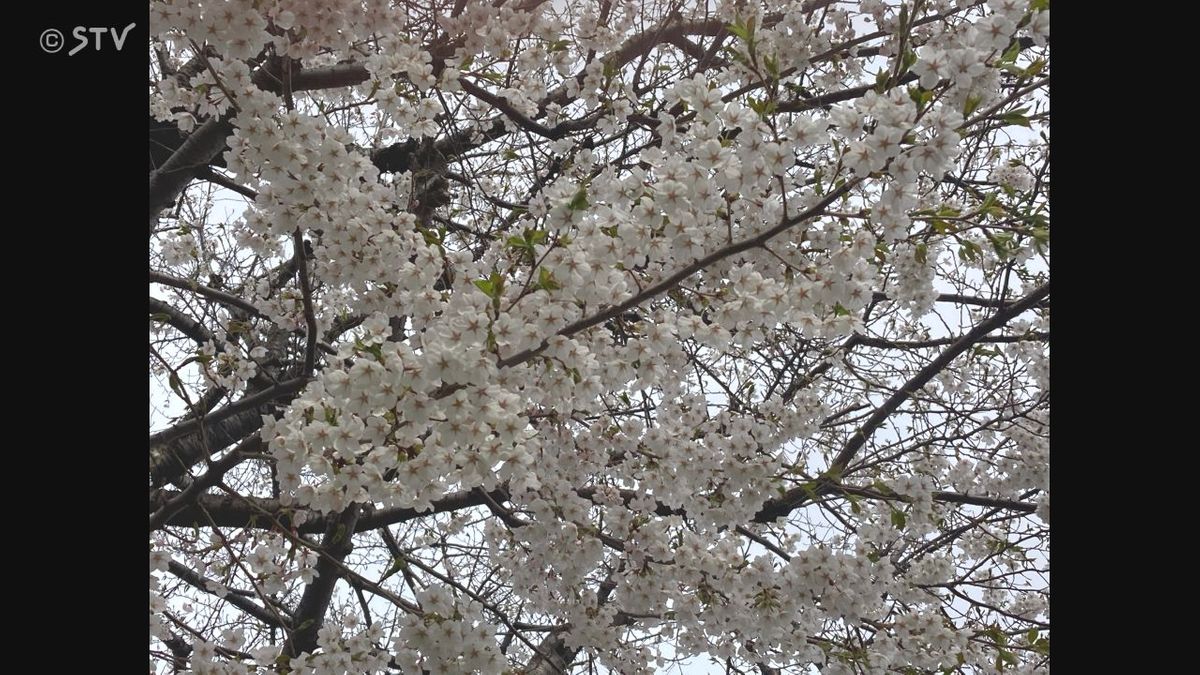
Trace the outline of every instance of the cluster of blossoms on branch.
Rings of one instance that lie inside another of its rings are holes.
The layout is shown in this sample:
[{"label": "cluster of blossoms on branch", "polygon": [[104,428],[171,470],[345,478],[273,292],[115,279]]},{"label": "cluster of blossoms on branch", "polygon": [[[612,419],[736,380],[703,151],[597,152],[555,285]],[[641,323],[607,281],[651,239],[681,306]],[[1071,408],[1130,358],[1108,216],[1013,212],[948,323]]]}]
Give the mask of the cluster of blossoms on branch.
[{"label": "cluster of blossoms on branch", "polygon": [[151,439],[151,670],[226,673],[654,673],[678,666],[761,673],[1042,672],[1048,669],[1049,189],[1049,0],[769,1],[553,0],[151,1],[151,367],[157,412]]}]

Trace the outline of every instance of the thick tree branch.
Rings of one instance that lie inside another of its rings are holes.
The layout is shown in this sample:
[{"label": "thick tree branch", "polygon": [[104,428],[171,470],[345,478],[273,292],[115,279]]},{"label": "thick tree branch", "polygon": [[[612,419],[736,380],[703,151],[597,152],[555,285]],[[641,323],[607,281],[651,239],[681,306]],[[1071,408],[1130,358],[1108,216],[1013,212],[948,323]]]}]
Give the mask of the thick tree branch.
[{"label": "thick tree branch", "polygon": [[302,294],[302,299],[307,335],[304,360],[304,376],[311,376],[315,365],[317,346],[320,339],[312,297],[313,290],[309,276],[303,234],[298,227],[293,234],[294,253],[293,258]]},{"label": "thick tree branch", "polygon": [[247,301],[219,290],[203,285],[191,280],[176,277],[153,271],[149,271],[149,279],[151,283],[157,283],[193,292],[231,308],[235,308],[254,317],[259,317],[263,316],[259,310]]},{"label": "thick tree branch", "polygon": [[157,318],[153,315],[160,315],[164,321],[199,344],[203,345],[213,340],[211,333],[201,324],[164,301],[151,297],[149,297],[149,307],[152,318]]},{"label": "thick tree branch", "polygon": [[152,234],[158,217],[162,210],[171,205],[194,177],[196,168],[206,165],[225,148],[226,138],[233,132],[227,116],[219,119],[210,119],[193,132],[166,162],[156,170],[150,172],[149,183],[149,227]]},{"label": "thick tree branch", "polygon": [[150,470],[152,485],[157,487],[182,477],[193,465],[214,452],[242,439],[262,426],[262,415],[268,413],[273,403],[278,399],[291,398],[307,384],[308,378],[297,378],[244,397],[236,402],[198,418],[189,419],[150,437]]},{"label": "thick tree branch", "polygon": [[[261,450],[262,440],[256,436],[246,440],[219,460],[211,465],[206,473],[194,481],[184,490],[173,495],[162,490],[155,490],[151,495],[150,532],[158,529],[167,523],[191,502],[201,495],[209,488],[217,484],[228,471],[254,453]],[[192,523],[207,522],[208,518],[203,507],[193,508]]]},{"label": "thick tree branch", "polygon": [[294,622],[296,628],[290,635],[281,653],[293,656],[316,649],[318,632],[323,625],[326,611],[332,598],[334,588],[340,575],[343,560],[353,550],[352,539],[361,508],[353,503],[336,518],[330,521],[321,545],[325,554],[320,557],[316,566],[317,576],[306,588],[295,613]]},{"label": "thick tree branch", "polygon": [[[283,507],[278,499],[201,494],[191,503],[185,504],[163,520],[162,526],[206,526],[208,516],[216,526],[233,528],[274,527],[273,519],[288,528],[293,527],[293,515],[298,511],[294,506]],[[499,503],[508,502],[509,496],[504,490],[498,489],[489,493],[479,490],[460,491],[434,501],[432,511],[419,511],[409,508],[382,509],[361,515],[356,522],[356,532],[368,531],[412,520],[429,515],[488,505],[488,498]],[[159,488],[150,494],[150,507],[151,511],[161,511],[167,505],[184,503],[181,492]],[[306,520],[295,529],[302,534],[324,533],[329,524],[329,518],[323,514],[305,511]]]}]

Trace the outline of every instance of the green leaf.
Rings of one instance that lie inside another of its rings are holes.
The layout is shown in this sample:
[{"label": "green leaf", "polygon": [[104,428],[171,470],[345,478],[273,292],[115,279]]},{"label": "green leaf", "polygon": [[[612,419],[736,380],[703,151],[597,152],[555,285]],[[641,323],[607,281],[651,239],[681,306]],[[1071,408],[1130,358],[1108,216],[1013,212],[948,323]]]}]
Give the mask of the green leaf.
[{"label": "green leaf", "polygon": [[1005,124],[1026,127],[1030,127],[1030,119],[1020,111],[1013,111],[1003,114],[1000,118]]},{"label": "green leaf", "polygon": [[906,516],[902,511],[893,509],[890,516],[891,524],[897,529],[904,529],[906,522]]},{"label": "green leaf", "polygon": [[488,298],[495,298],[495,287],[490,279],[478,279],[473,282],[475,286],[479,288]]},{"label": "green leaf", "polygon": [[1015,242],[1014,235],[1008,232],[989,234],[988,238],[994,250],[1001,259],[1005,259],[1011,256],[1018,248]]},{"label": "green leaf", "polygon": [[1041,227],[1033,227],[1030,233],[1034,240],[1035,246],[1040,250],[1049,245],[1050,242],[1048,229]]},{"label": "green leaf", "polygon": [[768,55],[763,58],[764,65],[768,73],[773,79],[778,80],[780,73],[778,61],[775,57]]},{"label": "green leaf", "polygon": [[883,93],[886,89],[887,84],[890,78],[890,73],[885,69],[880,69],[875,76],[875,91],[878,93]]},{"label": "green leaf", "polygon": [[740,20],[737,22],[726,25],[726,29],[731,33],[743,41],[749,41],[751,33],[749,28],[740,23]]},{"label": "green leaf", "polygon": [[441,246],[443,239],[441,235],[441,230],[433,230],[421,228],[420,231],[426,244],[433,246]]},{"label": "green leaf", "polygon": [[998,218],[1005,216],[1006,212],[1002,205],[1000,205],[999,200],[995,193],[988,193],[980,207],[980,212],[986,215]]},{"label": "green leaf", "polygon": [[561,285],[555,280],[553,275],[547,268],[543,267],[539,269],[539,275],[537,287],[542,290],[551,291],[560,289]]},{"label": "green leaf", "polygon": [[977,260],[982,252],[982,250],[980,246],[974,242],[967,240],[961,242],[959,253],[960,259],[967,261],[973,261]]},{"label": "green leaf", "polygon": [[168,378],[168,382],[171,389],[182,398],[184,398],[183,387],[182,383],[177,373],[171,372]]},{"label": "green leaf", "polygon": [[767,98],[760,99],[750,98],[748,101],[748,106],[761,117],[765,117],[773,112],[777,109],[777,105],[774,100]]},{"label": "green leaf", "polygon": [[567,205],[568,209],[572,211],[579,211],[587,209],[590,205],[588,201],[588,194],[586,186],[581,186]]},{"label": "green leaf", "polygon": [[564,51],[568,49],[570,42],[565,39],[559,39],[559,40],[552,41],[548,47],[548,52],[553,53]]},{"label": "green leaf", "polygon": [[927,263],[928,248],[926,243],[921,243],[916,246],[914,254],[915,259],[918,263],[923,265]]},{"label": "green leaf", "polygon": [[170,320],[170,316],[165,313],[154,313],[150,315],[150,319],[162,323],[168,323]]},{"label": "green leaf", "polygon": [[1029,7],[1030,12],[1048,11],[1050,8],[1050,0],[1031,0]]},{"label": "green leaf", "polygon": [[969,96],[966,100],[964,105],[963,116],[968,117],[975,111],[982,102],[982,96]]},{"label": "green leaf", "polygon": [[1013,40],[1011,44],[1001,56],[998,63],[1014,63],[1021,50],[1019,40]]}]

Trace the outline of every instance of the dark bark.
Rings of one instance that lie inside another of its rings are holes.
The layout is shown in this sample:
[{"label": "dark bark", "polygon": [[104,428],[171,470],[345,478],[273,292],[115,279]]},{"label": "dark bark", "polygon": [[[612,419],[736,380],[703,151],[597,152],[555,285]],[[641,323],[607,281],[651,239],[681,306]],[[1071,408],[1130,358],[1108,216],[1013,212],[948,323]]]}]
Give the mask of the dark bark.
[{"label": "dark bark", "polygon": [[158,315],[161,319],[198,343],[202,345],[212,340],[212,336],[205,326],[163,301],[149,297],[149,308],[151,315]]},{"label": "dark bark", "polygon": [[[275,520],[284,528],[291,528],[294,509],[282,506],[277,499],[201,494],[163,520],[162,526],[206,526],[211,522],[220,527],[243,528],[251,527],[270,528],[275,526]],[[382,509],[360,516],[356,522],[355,532],[367,531],[429,515],[486,505],[489,498],[498,503],[508,502],[509,497],[507,493],[499,489],[488,493],[479,490],[461,491],[434,501],[432,510],[422,512],[409,508]],[[157,512],[166,506],[180,502],[181,492],[161,489],[151,493],[149,507],[152,512]],[[328,516],[309,513],[309,518],[295,529],[301,534],[323,533],[331,522]]]},{"label": "dark bark", "polygon": [[226,139],[232,132],[233,128],[226,117],[208,120],[189,136],[171,155],[167,160],[156,169],[150,172],[149,183],[149,226],[152,233],[159,215],[163,210],[172,205],[193,178],[197,169],[205,167],[226,148]]},{"label": "dark bark", "polygon": [[[224,601],[238,608],[269,626],[286,629],[290,627],[288,617],[283,616],[272,609],[266,608],[241,595],[229,593],[224,596]],[[208,587],[204,577],[187,567],[175,561],[170,561],[168,568],[169,572],[192,586],[209,593],[213,593]]]},{"label": "dark bark", "polygon": [[205,424],[203,434],[197,431],[160,444],[150,443],[150,465],[151,485],[158,487],[176,481],[186,474],[197,463],[255,432],[262,427],[262,416],[270,411],[270,407],[266,405],[245,410],[214,423]]},{"label": "dark bark", "polygon": [[291,400],[307,382],[307,378],[296,378],[262,391],[250,393],[238,401],[210,413],[199,419],[193,418],[179,423],[150,437],[150,470],[152,486],[157,487],[177,480],[186,474],[192,466],[216,452],[247,437],[262,427],[262,416],[271,412],[276,402]]},{"label": "dark bark", "polygon": [[324,552],[317,564],[317,576],[306,588],[295,614],[294,623],[296,627],[285,644],[282,653],[293,657],[306,652],[312,652],[317,646],[317,635],[322,626],[336,583],[340,576],[341,563],[353,549],[352,538],[360,512],[359,505],[351,505],[338,517],[330,522],[321,543]]}]

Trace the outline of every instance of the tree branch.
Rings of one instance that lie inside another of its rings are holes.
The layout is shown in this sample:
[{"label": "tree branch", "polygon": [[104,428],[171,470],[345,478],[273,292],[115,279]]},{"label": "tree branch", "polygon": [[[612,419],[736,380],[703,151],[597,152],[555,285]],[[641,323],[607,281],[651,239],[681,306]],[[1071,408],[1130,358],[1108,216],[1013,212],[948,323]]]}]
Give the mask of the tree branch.
[{"label": "tree branch", "polygon": [[157,283],[193,292],[227,306],[238,309],[254,317],[262,317],[263,315],[258,309],[245,300],[224,292],[198,283],[194,281],[176,277],[153,271],[149,271],[149,279],[151,283]]},{"label": "tree branch", "polygon": [[[192,501],[204,493],[206,489],[217,484],[228,471],[261,448],[262,440],[256,436],[248,439],[212,465],[206,473],[194,481],[184,490],[173,495],[157,489],[151,496],[150,532],[158,529],[167,523]],[[193,509],[193,522],[203,522],[208,519],[203,516],[204,506]]]},{"label": "tree branch", "polygon": [[317,576],[305,589],[294,616],[295,630],[289,635],[281,653],[293,656],[316,649],[318,633],[322,626],[344,559],[353,550],[352,537],[361,508],[353,503],[336,518],[330,521],[321,545],[326,555],[321,556],[316,565]]},{"label": "tree branch", "polygon": [[150,296],[149,305],[151,315],[163,315],[166,323],[201,345],[213,341],[213,336],[203,325],[167,303]]},{"label": "tree branch", "polygon": [[[1011,319],[1032,308],[1049,295],[1051,285],[1047,282],[1015,303],[998,310],[993,316],[979,324],[919,371],[911,378],[868,418],[861,428],[852,436],[831,464],[819,489],[829,484],[829,489],[835,488],[833,479],[843,475],[851,460],[873,434],[899,407],[903,402],[931,380],[957,357],[975,344],[988,333],[1004,325]],[[754,519],[767,522],[786,515],[806,502],[814,492],[812,485],[793,488],[781,497],[767,502]]]},{"label": "tree branch", "polygon": [[[281,505],[278,499],[201,494],[191,504],[186,504],[181,492],[159,488],[150,495],[150,507],[151,511],[161,511],[169,504],[185,504],[162,520],[161,526],[205,526],[207,522],[203,514],[207,513],[216,526],[235,528],[270,528],[274,525],[266,516],[277,520],[285,527],[293,527],[294,514],[301,511],[308,517],[295,529],[302,534],[324,533],[329,524],[329,517],[323,514]],[[360,515],[356,523],[356,532],[368,531],[430,515],[488,505],[488,498],[502,504],[510,498],[504,490],[498,489],[489,493],[479,490],[470,490],[453,493],[433,502],[433,510],[419,511],[409,508],[384,509]]]},{"label": "tree branch", "polygon": [[[689,276],[735,254],[761,246],[774,237],[796,224],[816,216],[825,208],[861,182],[858,178],[848,181],[822,198],[818,203],[794,217],[786,219],[779,224],[757,235],[712,253],[684,267],[658,283],[644,290],[628,300],[590,317],[579,320],[558,331],[555,335],[569,337],[620,315],[646,301],[670,290]],[[512,367],[528,360],[548,348],[550,339],[543,339],[538,346],[499,360],[497,365],[501,368]]]},{"label": "tree branch", "polygon": [[188,137],[167,161],[159,168],[149,173],[149,225],[151,234],[162,210],[171,205],[192,179],[197,168],[205,166],[226,147],[226,139],[233,131],[228,116],[217,119],[210,119]]},{"label": "tree branch", "polygon": [[[255,603],[246,597],[233,593],[227,593],[222,600],[238,608],[267,625],[286,630],[292,629],[286,618]],[[168,563],[168,571],[190,585],[207,593],[215,595],[208,585],[208,581],[199,574],[179,563],[173,560]]]},{"label": "tree branch", "polygon": [[307,383],[309,378],[294,379],[244,397],[238,401],[199,418],[188,419],[150,437],[150,469],[152,484],[157,487],[183,476],[192,466],[203,458],[243,438],[262,427],[262,416],[276,399],[295,396]]},{"label": "tree branch", "polygon": [[858,451],[873,434],[903,402],[931,380],[955,359],[986,335],[1032,307],[1050,294],[1050,285],[1048,281],[1018,302],[999,310],[991,317],[975,327],[923,368],[890,397],[864,424],[850,439],[830,467],[830,474],[841,474]]}]

